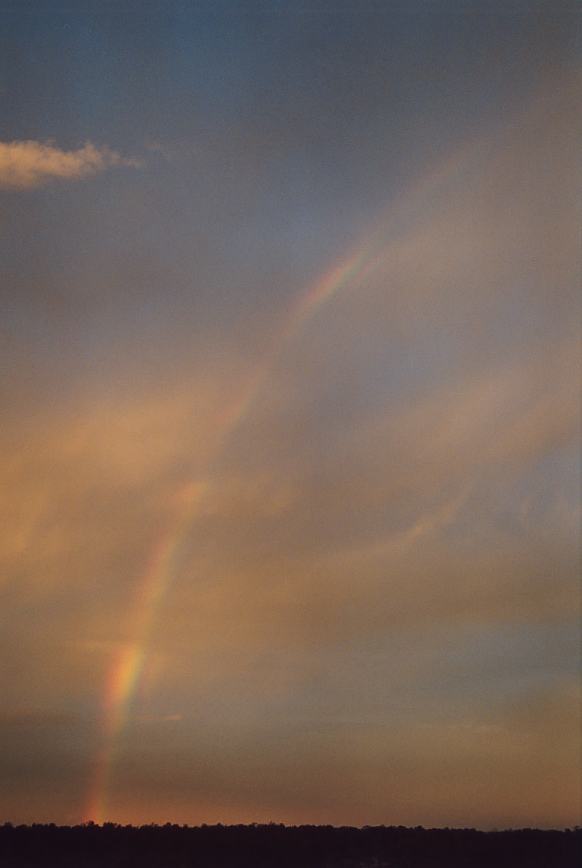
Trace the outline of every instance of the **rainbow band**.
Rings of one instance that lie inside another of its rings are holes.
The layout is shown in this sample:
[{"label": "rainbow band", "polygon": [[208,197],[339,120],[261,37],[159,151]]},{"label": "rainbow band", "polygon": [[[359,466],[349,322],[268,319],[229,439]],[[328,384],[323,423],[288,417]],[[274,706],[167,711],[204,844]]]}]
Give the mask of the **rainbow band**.
[{"label": "rainbow band", "polygon": [[[120,739],[127,722],[131,705],[143,670],[152,624],[172,582],[176,557],[207,487],[199,483],[179,492],[176,514],[163,536],[153,548],[146,571],[139,581],[134,614],[133,640],[123,647],[113,662],[107,679],[103,705],[102,747],[94,765],[85,818],[100,823],[106,820],[108,790]],[[311,288],[301,295],[284,318],[282,326],[274,335],[260,363],[255,369],[242,393],[220,420],[214,451],[215,458],[250,411],[265,382],[272,372],[278,358],[304,325],[344,287],[354,288],[386,260],[398,242],[395,217],[407,218],[421,205],[426,206],[428,196],[462,173],[472,159],[481,152],[481,145],[469,142],[428,173],[391,208],[387,219],[380,222],[380,227],[349,256],[334,266]],[[386,245],[386,236],[392,231],[392,242]]]},{"label": "rainbow band", "polygon": [[125,728],[131,704],[143,670],[152,624],[173,576],[176,559],[180,546],[193,519],[195,509],[205,492],[205,484],[186,486],[178,492],[175,517],[163,536],[155,545],[150,555],[148,566],[139,584],[139,594],[134,611],[133,640],[122,647],[112,663],[107,680],[104,694],[102,747],[94,766],[94,773],[85,815],[86,820],[102,823],[105,819],[106,796],[120,736]]}]

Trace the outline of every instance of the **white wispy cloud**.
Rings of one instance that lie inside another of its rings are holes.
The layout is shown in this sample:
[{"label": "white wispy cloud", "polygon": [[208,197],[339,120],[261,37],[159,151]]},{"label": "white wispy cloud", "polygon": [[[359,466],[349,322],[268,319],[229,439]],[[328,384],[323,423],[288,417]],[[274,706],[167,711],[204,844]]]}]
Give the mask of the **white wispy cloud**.
[{"label": "white wispy cloud", "polygon": [[41,142],[33,140],[0,142],[0,188],[28,189],[40,186],[53,179],[68,180],[80,180],[112,167],[125,166],[138,167],[141,163],[134,159],[124,157],[115,151],[105,146],[99,147],[89,142],[82,147],[75,150],[64,150],[50,142]]}]

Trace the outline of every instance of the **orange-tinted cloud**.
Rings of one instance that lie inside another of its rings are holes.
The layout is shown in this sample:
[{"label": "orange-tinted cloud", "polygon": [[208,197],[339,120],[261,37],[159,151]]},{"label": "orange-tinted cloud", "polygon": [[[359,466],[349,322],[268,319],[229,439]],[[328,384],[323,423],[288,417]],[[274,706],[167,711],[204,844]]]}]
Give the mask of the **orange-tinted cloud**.
[{"label": "orange-tinted cloud", "polygon": [[[559,637],[568,633],[578,599],[576,451],[579,423],[577,320],[571,282],[579,261],[571,223],[569,118],[558,98],[516,118],[511,130],[485,136],[464,163],[438,183],[392,205],[375,266],[356,287],[348,286],[269,362],[228,441],[222,435],[225,420],[262,363],[260,348],[242,345],[235,316],[209,339],[192,314],[188,326],[200,351],[191,357],[169,341],[155,367],[147,341],[132,340],[147,303],[116,325],[129,341],[108,370],[79,375],[80,386],[68,384],[68,370],[47,390],[25,359],[15,366],[0,444],[1,513],[0,556],[6,601],[4,703],[10,712],[31,708],[41,724],[32,761],[29,726],[4,759],[12,771],[5,799],[15,816],[39,820],[56,769],[68,781],[59,817],[81,802],[99,739],[106,672],[128,642],[151,558],[169,531],[180,491],[204,491],[181,535],[148,631],[145,666],[120,741],[108,805],[112,819],[197,821],[258,820],[490,824],[571,822],[574,818],[576,709],[568,682],[574,653]],[[269,345],[270,316],[249,306],[259,346]],[[53,717],[71,704],[79,709],[81,724]],[[121,275],[133,256],[122,245],[118,255]],[[83,738],[79,755],[61,748]],[[31,786],[42,794],[27,808]],[[151,287],[143,272],[143,301]]]},{"label": "orange-tinted cloud", "polygon": [[81,180],[113,167],[128,166],[137,167],[140,163],[134,159],[125,158],[115,151],[105,146],[99,147],[89,142],[82,147],[75,150],[64,150],[49,142],[41,142],[33,140],[0,142],[0,187],[18,189],[28,189],[40,186],[52,180]]}]

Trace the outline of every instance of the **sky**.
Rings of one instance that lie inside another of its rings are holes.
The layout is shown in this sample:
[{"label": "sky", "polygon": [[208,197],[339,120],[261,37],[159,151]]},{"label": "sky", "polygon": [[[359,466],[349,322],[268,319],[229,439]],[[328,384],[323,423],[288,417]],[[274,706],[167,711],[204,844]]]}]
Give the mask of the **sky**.
[{"label": "sky", "polygon": [[261,822],[501,827],[570,826],[580,822],[580,374],[579,15],[574,2],[466,0],[236,2],[1,0],[0,36],[0,378],[3,409],[0,442],[0,822]]}]

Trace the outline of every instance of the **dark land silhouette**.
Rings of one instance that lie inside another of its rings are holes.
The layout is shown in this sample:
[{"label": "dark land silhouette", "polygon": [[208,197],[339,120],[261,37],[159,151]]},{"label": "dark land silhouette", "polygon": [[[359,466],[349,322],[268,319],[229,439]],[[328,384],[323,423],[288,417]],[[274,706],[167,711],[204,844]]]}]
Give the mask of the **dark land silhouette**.
[{"label": "dark land silhouette", "polygon": [[37,824],[31,826],[6,824],[0,827],[0,865],[4,868],[136,868],[296,868],[456,868],[576,868],[582,864],[582,829],[554,830],[530,829],[484,832],[473,829],[432,829],[381,826],[377,827],[287,826],[277,824],[191,827],[171,824],[134,827],[107,823],[101,826],[90,823],[71,827]]}]

